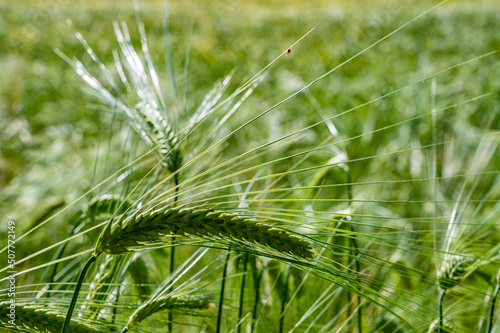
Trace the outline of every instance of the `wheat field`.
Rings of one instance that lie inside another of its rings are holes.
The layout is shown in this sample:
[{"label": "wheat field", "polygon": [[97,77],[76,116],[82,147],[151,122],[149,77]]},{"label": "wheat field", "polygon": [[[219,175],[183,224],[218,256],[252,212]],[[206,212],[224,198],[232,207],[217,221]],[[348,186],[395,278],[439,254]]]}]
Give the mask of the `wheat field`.
[{"label": "wheat field", "polygon": [[390,333],[419,332],[500,332],[497,298],[500,287],[500,114],[499,93],[500,3],[493,1],[324,1],[165,1],[26,0],[18,3],[0,3],[0,118],[0,180],[1,254],[0,330],[7,332],[367,332]]}]

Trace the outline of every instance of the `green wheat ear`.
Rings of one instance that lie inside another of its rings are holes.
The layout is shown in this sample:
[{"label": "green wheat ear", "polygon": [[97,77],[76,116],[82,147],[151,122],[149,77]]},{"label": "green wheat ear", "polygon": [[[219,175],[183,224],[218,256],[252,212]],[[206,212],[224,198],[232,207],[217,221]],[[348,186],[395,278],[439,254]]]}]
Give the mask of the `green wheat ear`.
[{"label": "green wheat ear", "polygon": [[209,309],[213,304],[205,297],[186,297],[164,296],[149,302],[146,302],[142,305],[131,315],[127,324],[122,332],[125,332],[148,317],[158,312],[166,310],[177,310],[186,312],[192,310]]},{"label": "green wheat ear", "polygon": [[95,257],[104,252],[110,254],[123,254],[129,251],[134,247],[139,247],[145,243],[154,241],[164,235],[171,235],[192,236],[212,240],[221,240],[234,242],[238,248],[238,242],[251,243],[266,246],[279,252],[305,258],[312,258],[311,243],[280,229],[235,214],[207,209],[185,208],[164,208],[155,210],[151,209],[139,211],[130,216],[123,215],[109,221],[99,237],[94,252]]},{"label": "green wheat ear", "polygon": [[[65,319],[65,315],[54,309],[31,305],[20,305],[16,304],[15,311],[15,326],[10,325],[8,321],[10,320],[8,316],[10,302],[2,302],[0,305],[0,326],[5,328],[19,330],[19,331],[54,332],[60,332],[63,326]],[[68,332],[73,333],[98,333],[103,331],[97,327],[82,323],[76,320],[71,320],[71,327]]]},{"label": "green wheat ear", "polygon": [[475,260],[459,255],[454,255],[443,263],[440,269],[437,274],[438,284],[441,289],[445,291],[453,288],[456,286],[465,278],[469,268]]}]

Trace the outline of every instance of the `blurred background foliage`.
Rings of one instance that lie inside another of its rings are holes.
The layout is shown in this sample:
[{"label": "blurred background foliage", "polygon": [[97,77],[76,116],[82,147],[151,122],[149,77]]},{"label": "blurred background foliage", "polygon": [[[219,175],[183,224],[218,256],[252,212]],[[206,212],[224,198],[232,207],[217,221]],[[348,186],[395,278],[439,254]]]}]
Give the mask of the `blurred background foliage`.
[{"label": "blurred background foliage", "polygon": [[[105,64],[112,64],[112,50],[117,48],[111,22],[128,21],[134,43],[138,43],[133,1],[40,1],[2,2],[0,22],[1,68],[0,87],[1,137],[0,186],[2,190],[2,210],[15,202],[18,208],[12,217],[24,220],[56,197],[70,202],[90,185],[88,181],[101,144],[105,143],[112,130],[109,125],[110,115],[99,111],[92,98],[84,93],[83,84],[74,72],[53,50],[59,47],[66,55],[80,57],[85,53],[67,22],[69,18]],[[238,2],[217,0],[197,4],[193,1],[169,2],[175,70],[179,84],[183,82],[185,51],[190,40],[190,59],[187,83],[189,108],[195,108],[215,81],[236,69],[233,85],[256,73],[309,29],[317,29],[293,49],[292,53],[275,65],[271,73],[237,117],[243,119],[274,104],[436,3],[432,1],[405,3],[398,1],[252,1]],[[332,116],[450,66],[500,48],[500,37],[497,32],[500,9],[496,1],[449,1],[389,39],[355,59],[310,89],[311,95],[301,94],[279,108],[261,122],[259,137],[299,129],[317,122],[320,117]],[[342,137],[346,138],[431,111],[430,83],[426,82],[334,120],[334,124]],[[488,92],[498,92],[499,65],[495,54],[437,77],[436,106],[443,107]],[[403,146],[407,140],[417,140],[422,146],[432,142],[429,117],[397,127],[394,131],[350,141],[348,149],[351,160]],[[450,131],[472,134],[498,106],[496,95],[438,117],[439,139],[449,138]],[[162,1],[142,1],[139,7],[145,24],[154,63],[163,64]],[[395,178],[408,179],[419,166],[395,168],[401,161],[376,159],[379,168],[393,168]],[[256,133],[246,131],[240,138],[249,146]],[[354,180],[360,177],[368,162],[353,171]],[[329,129],[318,125],[315,129],[319,138]],[[492,129],[498,128],[498,118],[492,122]],[[193,33],[190,26],[194,16],[195,23]],[[312,111],[319,106],[322,114]]]}]

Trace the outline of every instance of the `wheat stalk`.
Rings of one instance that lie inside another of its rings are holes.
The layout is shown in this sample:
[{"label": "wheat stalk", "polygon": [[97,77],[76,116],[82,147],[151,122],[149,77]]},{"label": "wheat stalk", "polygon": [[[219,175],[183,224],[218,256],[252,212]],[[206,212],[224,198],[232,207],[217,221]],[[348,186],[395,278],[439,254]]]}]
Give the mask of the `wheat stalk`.
[{"label": "wheat stalk", "polygon": [[165,310],[180,310],[184,311],[206,309],[210,308],[212,305],[207,297],[186,297],[165,296],[146,302],[137,309],[130,317],[125,328],[121,332],[127,332],[132,327],[139,323],[148,317],[158,312]]},{"label": "wheat stalk", "polygon": [[[44,332],[57,333],[61,332],[65,319],[64,315],[53,309],[26,304],[27,305],[15,305],[15,316],[8,317],[11,313],[10,302],[2,302],[0,305],[0,323],[2,327],[10,329],[16,329],[24,331],[28,329],[38,332]],[[72,319],[70,332],[75,333],[98,333],[103,331],[86,324],[82,323]]]},{"label": "wheat stalk", "polygon": [[140,246],[147,242],[156,241],[160,236],[169,234],[214,239],[233,240],[264,245],[283,253],[292,254],[299,257],[308,258],[312,257],[311,244],[306,241],[285,231],[235,214],[216,211],[210,209],[178,208],[164,208],[155,210],[151,209],[137,212],[130,216],[122,215],[115,221],[111,220],[100,235],[95,248],[94,254],[96,258],[100,253],[121,254],[128,252],[131,248]]}]

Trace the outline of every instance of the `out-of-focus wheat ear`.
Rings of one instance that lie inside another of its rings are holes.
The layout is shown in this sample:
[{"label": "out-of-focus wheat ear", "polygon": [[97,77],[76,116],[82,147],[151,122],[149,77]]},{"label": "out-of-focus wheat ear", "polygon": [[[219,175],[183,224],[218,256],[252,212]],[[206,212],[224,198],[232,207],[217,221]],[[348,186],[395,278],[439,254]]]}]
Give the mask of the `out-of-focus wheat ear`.
[{"label": "out-of-focus wheat ear", "polygon": [[[23,305],[18,304],[14,304],[14,310],[10,307],[12,303],[8,302],[2,302],[0,305],[0,326],[6,329],[14,329],[23,332],[27,330],[39,332],[60,332],[63,326],[65,319],[64,315],[54,309],[27,304]],[[74,333],[98,333],[103,331],[100,328],[92,325],[87,322],[85,323],[75,320],[71,320],[71,328],[67,332]]]},{"label": "out-of-focus wheat ear", "polygon": [[475,260],[464,256],[458,255],[453,256],[445,259],[440,268],[437,274],[438,284],[441,289],[445,291],[449,290],[453,288],[459,284],[467,275],[469,268]]},{"label": "out-of-focus wheat ear", "polygon": [[285,281],[282,292],[281,309],[279,324],[279,333],[283,332],[284,323],[284,319],[286,307],[288,300],[288,292],[289,286],[288,288],[289,283],[290,273],[290,265],[287,265],[286,270],[285,277]]},{"label": "out-of-focus wheat ear", "polygon": [[438,301],[438,316],[437,333],[445,333],[443,321],[443,314],[444,298],[447,292],[458,285],[467,275],[470,268],[474,261],[473,259],[459,255],[455,255],[444,259],[442,264],[437,274],[437,281],[440,293]]},{"label": "out-of-focus wheat ear", "polygon": [[138,291],[139,297],[142,301],[146,300],[151,293],[151,288],[148,284],[150,280],[150,274],[145,261],[141,255],[140,257],[138,252],[131,260],[128,271],[134,283],[135,288]]},{"label": "out-of-focus wheat ear", "polygon": [[434,333],[438,332],[447,333],[455,333],[455,331],[448,321],[446,321],[443,323],[439,324],[439,319],[437,319],[433,321],[429,327],[427,333]]},{"label": "out-of-focus wheat ear", "polygon": [[90,202],[86,214],[85,212],[86,217],[91,217],[96,216],[102,214],[118,214],[122,213],[130,207],[131,203],[120,195],[116,194],[106,194],[93,198]]},{"label": "out-of-focus wheat ear", "polygon": [[123,328],[122,333],[126,332],[131,328],[150,316],[161,311],[168,310],[175,310],[181,312],[188,312],[194,310],[209,309],[212,305],[209,298],[201,296],[184,297],[164,296],[144,303],[130,316],[126,326]]}]

